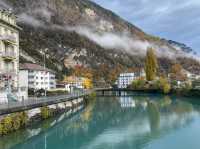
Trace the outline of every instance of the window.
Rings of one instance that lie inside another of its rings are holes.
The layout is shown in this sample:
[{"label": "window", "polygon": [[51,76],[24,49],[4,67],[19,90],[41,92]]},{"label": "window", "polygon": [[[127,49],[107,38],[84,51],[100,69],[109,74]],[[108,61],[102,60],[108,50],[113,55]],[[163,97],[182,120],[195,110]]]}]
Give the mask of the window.
[{"label": "window", "polygon": [[34,84],[34,82],[32,81],[30,81],[29,84]]},{"label": "window", "polygon": [[28,76],[29,79],[34,79],[34,76]]}]

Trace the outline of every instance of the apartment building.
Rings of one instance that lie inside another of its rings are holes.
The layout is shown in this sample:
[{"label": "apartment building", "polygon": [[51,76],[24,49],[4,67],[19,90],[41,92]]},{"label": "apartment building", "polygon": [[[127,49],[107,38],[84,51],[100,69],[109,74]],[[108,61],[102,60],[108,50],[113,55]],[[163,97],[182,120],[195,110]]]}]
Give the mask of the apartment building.
[{"label": "apartment building", "polygon": [[19,88],[19,81],[18,77],[19,69],[19,35],[20,27],[17,26],[16,22],[16,18],[14,14],[13,14],[9,11],[4,10],[0,10],[0,102],[5,102],[9,101],[8,96],[12,96],[12,99],[18,100],[20,95],[18,93],[22,91]]},{"label": "apartment building", "polygon": [[30,63],[25,63],[20,65],[20,76],[23,86],[27,86],[30,89],[38,90],[40,89],[44,89],[48,90],[55,89],[56,87],[56,81],[55,72],[49,69],[45,69],[45,68],[39,65]]}]

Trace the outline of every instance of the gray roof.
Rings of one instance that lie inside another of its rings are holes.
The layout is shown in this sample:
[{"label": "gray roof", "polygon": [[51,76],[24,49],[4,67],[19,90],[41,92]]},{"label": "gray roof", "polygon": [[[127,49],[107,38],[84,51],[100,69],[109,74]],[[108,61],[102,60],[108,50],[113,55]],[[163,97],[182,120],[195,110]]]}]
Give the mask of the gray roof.
[{"label": "gray roof", "polygon": [[54,73],[56,72],[52,70],[47,68],[45,70],[43,66],[37,64],[31,63],[22,63],[24,64],[20,64],[20,70],[28,70],[41,71],[45,71],[53,73]]}]

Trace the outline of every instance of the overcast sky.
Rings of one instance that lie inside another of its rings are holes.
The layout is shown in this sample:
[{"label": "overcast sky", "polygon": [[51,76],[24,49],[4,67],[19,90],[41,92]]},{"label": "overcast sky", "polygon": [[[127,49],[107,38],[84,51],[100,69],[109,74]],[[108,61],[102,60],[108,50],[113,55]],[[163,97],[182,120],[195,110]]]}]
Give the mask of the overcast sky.
[{"label": "overcast sky", "polygon": [[123,18],[132,23],[140,28],[144,31],[148,33],[162,37],[167,39],[171,39],[180,42],[184,43],[191,47],[199,53],[200,53],[200,0],[92,0],[104,7],[111,10]]}]

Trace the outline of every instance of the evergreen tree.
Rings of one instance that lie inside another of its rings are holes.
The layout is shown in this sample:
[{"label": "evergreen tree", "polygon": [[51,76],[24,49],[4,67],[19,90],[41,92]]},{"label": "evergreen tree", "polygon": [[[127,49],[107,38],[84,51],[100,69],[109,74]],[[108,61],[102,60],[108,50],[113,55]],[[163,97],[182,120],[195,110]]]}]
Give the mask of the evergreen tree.
[{"label": "evergreen tree", "polygon": [[155,79],[156,77],[158,64],[157,63],[157,58],[154,52],[153,48],[149,48],[148,47],[146,56],[145,61],[145,65],[146,79],[149,81],[151,81]]}]

